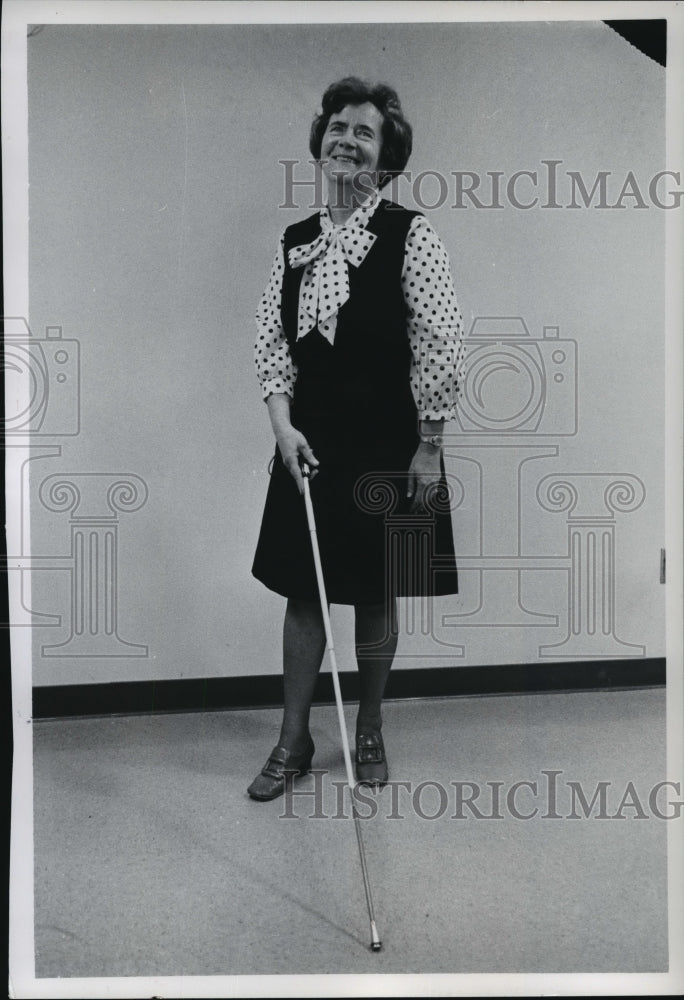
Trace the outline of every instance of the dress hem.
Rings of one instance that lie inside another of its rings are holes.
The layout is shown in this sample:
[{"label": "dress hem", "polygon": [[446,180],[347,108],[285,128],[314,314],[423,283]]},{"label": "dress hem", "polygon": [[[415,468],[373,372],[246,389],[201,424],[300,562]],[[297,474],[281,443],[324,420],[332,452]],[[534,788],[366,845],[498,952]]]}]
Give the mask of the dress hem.
[{"label": "dress hem", "polygon": [[[267,582],[263,577],[253,570],[251,575],[272,592],[287,599],[304,600],[317,603],[321,600],[317,589],[314,593],[308,590],[295,592],[289,587]],[[386,599],[386,593],[379,595],[361,595],[357,597],[333,591],[332,593],[326,591],[327,603],[347,606],[384,604]],[[398,591],[393,594],[393,598],[425,598],[454,596],[458,595],[459,590],[450,587],[444,590],[438,589],[432,592],[408,592]]]}]

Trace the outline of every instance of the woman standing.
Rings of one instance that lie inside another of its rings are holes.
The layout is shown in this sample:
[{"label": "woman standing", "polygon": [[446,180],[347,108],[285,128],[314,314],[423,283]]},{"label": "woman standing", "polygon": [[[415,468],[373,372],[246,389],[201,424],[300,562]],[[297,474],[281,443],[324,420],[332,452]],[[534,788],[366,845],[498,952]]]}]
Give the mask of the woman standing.
[{"label": "woman standing", "polygon": [[[413,137],[394,90],[386,85],[370,86],[351,76],[328,87],[311,129],[310,149],[327,179],[328,203],[320,212],[285,229],[257,315],[256,367],[277,445],[252,573],[272,590],[288,598],[284,627],[284,713],[278,744],[247,792],[253,799],[268,800],[284,792],[284,770],[306,773],[315,751],[309,730],[310,705],[326,644],[302,489],[301,461],[312,467],[311,492],[328,600],[355,607],[355,644],[361,683],[356,732],[356,773],[360,783],[385,784],[388,771],[382,732],[381,703],[397,644],[396,597],[457,593],[458,582],[441,447],[443,421],[453,416],[461,351],[462,327],[445,249],[425,217],[379,197],[380,189],[407,165]],[[417,561],[412,546],[388,546],[385,516],[378,512],[378,498],[389,502],[394,523],[404,514],[408,530],[423,518],[430,519],[436,565]]]}]

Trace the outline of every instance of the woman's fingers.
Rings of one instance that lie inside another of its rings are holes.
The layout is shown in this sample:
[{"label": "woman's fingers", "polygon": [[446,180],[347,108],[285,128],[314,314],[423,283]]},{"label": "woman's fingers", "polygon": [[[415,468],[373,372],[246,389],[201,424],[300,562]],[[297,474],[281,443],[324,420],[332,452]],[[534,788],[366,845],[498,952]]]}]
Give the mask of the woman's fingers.
[{"label": "woman's fingers", "polygon": [[[439,482],[439,478],[429,474],[423,475],[418,474],[415,478],[416,484],[415,488],[413,502],[410,509],[410,513],[425,513],[427,509],[427,501],[432,488]],[[409,493],[409,496],[413,495]]]},{"label": "woman's fingers", "polygon": [[319,463],[315,456],[306,439],[301,433],[296,431],[292,434],[284,435],[279,444],[284,465],[295,481],[301,495],[304,491],[302,471],[302,462],[306,462],[310,470],[310,480],[315,477]]},{"label": "woman's fingers", "polygon": [[304,441],[300,449],[300,451],[303,457],[312,468],[320,465],[307,441]]},{"label": "woman's fingers", "polygon": [[304,440],[300,448],[300,453],[302,457],[310,467],[310,479],[312,479],[316,476],[319,463],[308,443]]},{"label": "woman's fingers", "polygon": [[423,512],[423,504],[425,488],[424,483],[424,476],[419,472],[415,471],[413,463],[409,469],[408,477],[407,496],[412,502],[409,509],[412,514]]},{"label": "woman's fingers", "polygon": [[415,477],[415,485],[413,495],[413,501],[410,510],[411,513],[419,513],[424,511],[425,484],[424,477],[419,475]]},{"label": "woman's fingers", "polygon": [[299,454],[295,451],[284,458],[284,464],[296,482],[300,495],[304,491],[302,474],[299,461]]}]

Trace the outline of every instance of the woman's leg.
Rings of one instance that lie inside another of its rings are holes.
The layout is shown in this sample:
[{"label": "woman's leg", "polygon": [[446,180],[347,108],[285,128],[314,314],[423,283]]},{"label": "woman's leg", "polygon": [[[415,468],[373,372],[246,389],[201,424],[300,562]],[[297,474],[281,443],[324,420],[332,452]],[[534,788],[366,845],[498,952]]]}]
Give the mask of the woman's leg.
[{"label": "woman's leg", "polygon": [[286,612],[283,633],[284,711],[279,745],[294,753],[304,752],[309,740],[309,715],[316,682],[326,645],[325,633],[320,603],[289,599]]},{"label": "woman's leg", "polygon": [[357,733],[379,730],[381,726],[381,703],[397,646],[398,632],[396,600],[392,598],[387,602],[375,605],[356,605],[355,610],[355,630],[356,654],[360,677],[360,698],[357,722]]}]

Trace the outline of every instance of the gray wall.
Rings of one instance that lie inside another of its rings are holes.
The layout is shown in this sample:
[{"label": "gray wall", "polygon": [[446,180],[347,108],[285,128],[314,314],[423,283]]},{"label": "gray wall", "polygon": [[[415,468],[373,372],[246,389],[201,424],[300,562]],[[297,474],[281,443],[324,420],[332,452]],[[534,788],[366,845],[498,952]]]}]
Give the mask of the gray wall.
[{"label": "gray wall", "polygon": [[[51,324],[81,343],[80,434],[40,439],[61,446],[61,455],[31,462],[32,551],[46,557],[46,567],[33,575],[32,611],[63,616],[62,625],[35,628],[34,682],[40,685],[137,679],[277,673],[280,668],[280,631],[284,602],[252,579],[250,572],[273,441],[252,368],[253,317],[281,228],[309,212],[282,210],[282,159],[306,158],[309,121],[328,82],[351,72],[395,84],[416,132],[411,170],[517,171],[556,158],[591,182],[599,170],[611,170],[610,199],[614,203],[629,169],[646,186],[664,162],[664,71],[599,22],[591,23],[287,26],[46,26],[29,39],[30,323],[35,337]],[[522,316],[534,341],[549,324],[577,343],[577,433],[509,439],[510,448],[491,451],[492,438],[462,435],[449,441],[447,467],[464,485],[464,500],[453,516],[458,553],[475,559],[462,573],[462,594],[437,601],[435,637],[417,632],[402,641],[397,667],[525,662],[566,636],[568,616],[568,511],[542,508],[536,485],[550,474],[590,473],[574,482],[591,489],[573,513],[606,517],[604,473],[630,474],[645,484],[644,503],[614,515],[615,641],[600,647],[587,637],[542,658],[664,654],[664,606],[657,559],[664,540],[663,266],[665,213],[657,208],[612,210],[451,209],[450,202],[427,214],[447,244],[467,328],[476,316]],[[69,511],[46,510],[38,498],[39,485],[50,474],[92,473],[137,474],[150,490],[142,508],[118,514],[118,632],[123,640],[148,646],[147,656],[110,656],[102,644],[66,648],[67,656],[44,656],[40,648],[67,640],[71,608]],[[515,537],[530,571],[489,574],[485,587],[477,555],[510,556]],[[353,667],[349,609],[333,610],[341,667]],[[553,619],[511,618],[511,589],[520,583],[519,603]],[[557,445],[557,454],[525,462],[521,444]],[[486,588],[485,611],[462,628],[440,616],[476,612]],[[404,204],[413,205],[408,184],[397,189]]]}]

